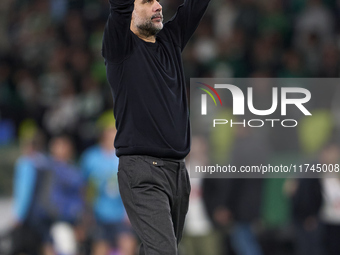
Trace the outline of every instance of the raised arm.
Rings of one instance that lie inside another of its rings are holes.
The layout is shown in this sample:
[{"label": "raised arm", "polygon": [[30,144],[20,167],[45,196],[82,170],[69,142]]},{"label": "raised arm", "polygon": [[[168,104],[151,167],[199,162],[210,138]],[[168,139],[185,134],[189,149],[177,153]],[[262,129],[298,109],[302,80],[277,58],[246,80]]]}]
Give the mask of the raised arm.
[{"label": "raised arm", "polygon": [[110,4],[110,14],[105,28],[103,42],[102,55],[107,61],[118,62],[122,60],[129,54],[129,50],[131,46],[130,39],[131,33],[130,29],[131,17],[134,7],[134,0],[109,0]]},{"label": "raised arm", "polygon": [[187,0],[181,5],[180,5],[176,13],[164,26],[164,28],[169,30],[173,37],[173,40],[181,47],[182,51],[193,34],[198,26],[208,6],[210,0]]}]

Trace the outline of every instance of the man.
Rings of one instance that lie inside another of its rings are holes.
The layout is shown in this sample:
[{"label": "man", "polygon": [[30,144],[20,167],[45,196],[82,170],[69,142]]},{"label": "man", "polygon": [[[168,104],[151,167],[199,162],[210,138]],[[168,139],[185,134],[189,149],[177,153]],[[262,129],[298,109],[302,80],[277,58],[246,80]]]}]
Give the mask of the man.
[{"label": "man", "polygon": [[44,255],[54,255],[53,244],[53,240],[49,231],[52,223],[48,218],[42,209],[40,196],[42,188],[41,189],[41,184],[44,180],[45,172],[49,165],[49,161],[44,151],[44,137],[40,131],[36,131],[32,136],[23,140],[21,144],[22,154],[17,160],[15,166],[15,171],[13,187],[14,189],[14,213],[17,227],[13,235],[14,241],[10,254],[31,253],[35,254],[40,252]]},{"label": "man", "polygon": [[94,234],[94,242],[92,250],[92,255],[104,255],[109,254],[113,247],[117,248],[122,255],[131,255],[135,254],[136,246],[136,240],[129,223],[127,222],[125,210],[119,193],[117,177],[118,165],[118,159],[115,155],[115,151],[112,142],[116,134],[116,129],[113,125],[109,125],[103,128],[99,143],[89,148],[82,154],[81,163],[84,179],[87,181],[88,187],[94,188],[93,207],[93,211],[96,223],[95,229],[91,232]]},{"label": "man", "polygon": [[83,195],[84,181],[80,170],[73,162],[75,151],[74,144],[71,138],[66,135],[60,135],[52,138],[49,144],[50,159],[49,176],[43,185],[45,194],[49,194],[45,197],[49,200],[44,203],[44,211],[52,221],[52,226],[50,232],[53,238],[53,246],[56,254],[71,255],[77,254],[77,242],[78,242],[76,233],[80,230],[81,225],[80,224],[84,209],[84,202]]},{"label": "man", "polygon": [[119,186],[123,202],[132,225],[142,241],[140,254],[155,255],[173,255],[178,254],[177,245],[181,239],[184,221],[188,208],[188,201],[190,190],[190,183],[186,168],[183,160],[190,150],[190,126],[187,105],[186,90],[181,53],[197,26],[205,11],[210,0],[186,0],[184,4],[179,7],[175,16],[163,26],[162,6],[155,0],[110,0],[110,15],[105,30],[103,42],[103,54],[106,64],[108,80],[111,86],[115,103],[114,112],[116,119],[117,134],[115,140],[116,154],[120,159],[118,177]]},{"label": "man", "polygon": [[84,201],[83,197],[84,181],[80,170],[73,162],[75,151],[74,144],[70,137],[64,135],[60,135],[52,138],[49,144],[50,154],[51,184],[50,190],[51,196],[49,202],[51,203],[49,212],[56,222],[60,221],[70,223],[68,224],[76,226],[78,225],[84,210]]}]

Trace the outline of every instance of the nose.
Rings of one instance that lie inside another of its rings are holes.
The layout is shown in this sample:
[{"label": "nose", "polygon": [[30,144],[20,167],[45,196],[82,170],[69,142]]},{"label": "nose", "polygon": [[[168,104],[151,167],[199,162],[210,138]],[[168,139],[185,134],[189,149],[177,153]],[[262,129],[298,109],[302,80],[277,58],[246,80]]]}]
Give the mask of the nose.
[{"label": "nose", "polygon": [[162,9],[162,5],[157,1],[155,1],[154,10],[156,12],[160,12]]}]

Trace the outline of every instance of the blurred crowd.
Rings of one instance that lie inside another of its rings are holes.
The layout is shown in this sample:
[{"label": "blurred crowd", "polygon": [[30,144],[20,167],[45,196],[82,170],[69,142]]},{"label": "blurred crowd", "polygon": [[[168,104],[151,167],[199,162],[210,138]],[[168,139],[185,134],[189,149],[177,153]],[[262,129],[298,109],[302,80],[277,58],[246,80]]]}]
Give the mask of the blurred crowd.
[{"label": "blurred crowd", "polygon": [[[126,255],[133,254],[138,241],[131,230],[118,194],[116,177],[110,169],[118,170],[112,142],[114,136],[108,128],[113,117],[112,108],[114,104],[106,78],[104,61],[101,55],[102,36],[109,9],[108,0],[1,0],[0,7],[0,148],[21,144],[22,151],[15,168],[14,185],[15,208],[18,232],[13,234],[19,242],[22,236],[31,237],[45,255],[53,254],[57,243],[64,244],[58,254],[119,254]],[[340,230],[340,184],[338,179],[314,180],[240,180],[192,179],[192,194],[185,235],[181,249],[183,255],[223,255],[227,254],[244,255],[317,255],[340,254],[337,242]],[[306,78],[338,78],[340,73],[340,2],[336,0],[212,0],[207,13],[183,53],[183,59],[188,88],[191,77],[244,78],[253,77]],[[215,137],[193,137],[193,148],[200,157],[190,159],[206,165],[207,144],[214,144],[216,159],[235,164],[255,164],[259,162],[292,162],[299,153],[314,162],[339,163],[340,91],[336,85],[325,89],[320,84],[313,86],[313,93],[321,97],[312,107],[313,117],[303,120],[299,129],[283,134],[281,129],[255,135],[246,128],[215,134]],[[174,14],[182,0],[161,0],[166,21]],[[270,98],[271,87],[259,86],[255,92],[262,102]],[[39,147],[41,140],[36,130],[41,130],[48,149]],[[29,246],[30,240],[25,240],[22,246]]]},{"label": "blurred crowd", "polygon": [[117,178],[118,162],[112,142],[116,134],[116,129],[112,124],[102,129],[98,143],[88,148],[81,156],[78,163],[75,159],[75,150],[72,138],[66,135],[59,135],[52,138],[46,147],[44,135],[37,129],[32,136],[21,141],[22,155],[16,160],[13,186],[14,204],[14,222],[12,227],[5,233],[0,241],[0,254],[19,254],[68,255],[85,254],[104,255],[108,254],[135,255],[137,240],[128,221],[119,192]]},{"label": "blurred crowd", "polygon": [[[29,119],[45,130],[49,137],[65,131],[75,139],[77,150],[82,151],[88,146],[94,143],[97,132],[94,122],[104,110],[113,109],[110,89],[106,82],[105,68],[101,54],[101,46],[103,30],[109,11],[108,0],[35,0],[30,1],[2,0],[0,7],[0,117],[0,145],[14,140]],[[189,77],[339,77],[339,3],[335,0],[239,0],[215,0],[211,5],[201,24],[184,52],[184,63],[189,87]],[[164,0],[162,4],[166,18],[172,17],[181,0]]]}]

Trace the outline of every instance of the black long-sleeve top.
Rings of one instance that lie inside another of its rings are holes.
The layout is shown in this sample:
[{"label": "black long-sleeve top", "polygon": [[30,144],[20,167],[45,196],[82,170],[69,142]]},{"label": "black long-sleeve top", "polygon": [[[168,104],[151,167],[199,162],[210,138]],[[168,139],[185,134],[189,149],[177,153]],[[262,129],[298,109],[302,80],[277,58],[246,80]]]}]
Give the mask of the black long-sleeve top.
[{"label": "black long-sleeve top", "polygon": [[108,80],[112,90],[114,105],[114,113],[116,120],[117,133],[114,144],[117,156],[126,155],[145,155],[168,158],[182,159],[190,152],[190,127],[185,83],[181,53],[193,33],[197,27],[207,7],[210,0],[186,0],[178,9],[174,17],[164,24],[163,28],[157,35],[155,43],[146,42],[135,35],[130,29],[131,16],[134,6],[134,0],[110,0],[110,13],[104,33],[102,54],[105,59]]}]

